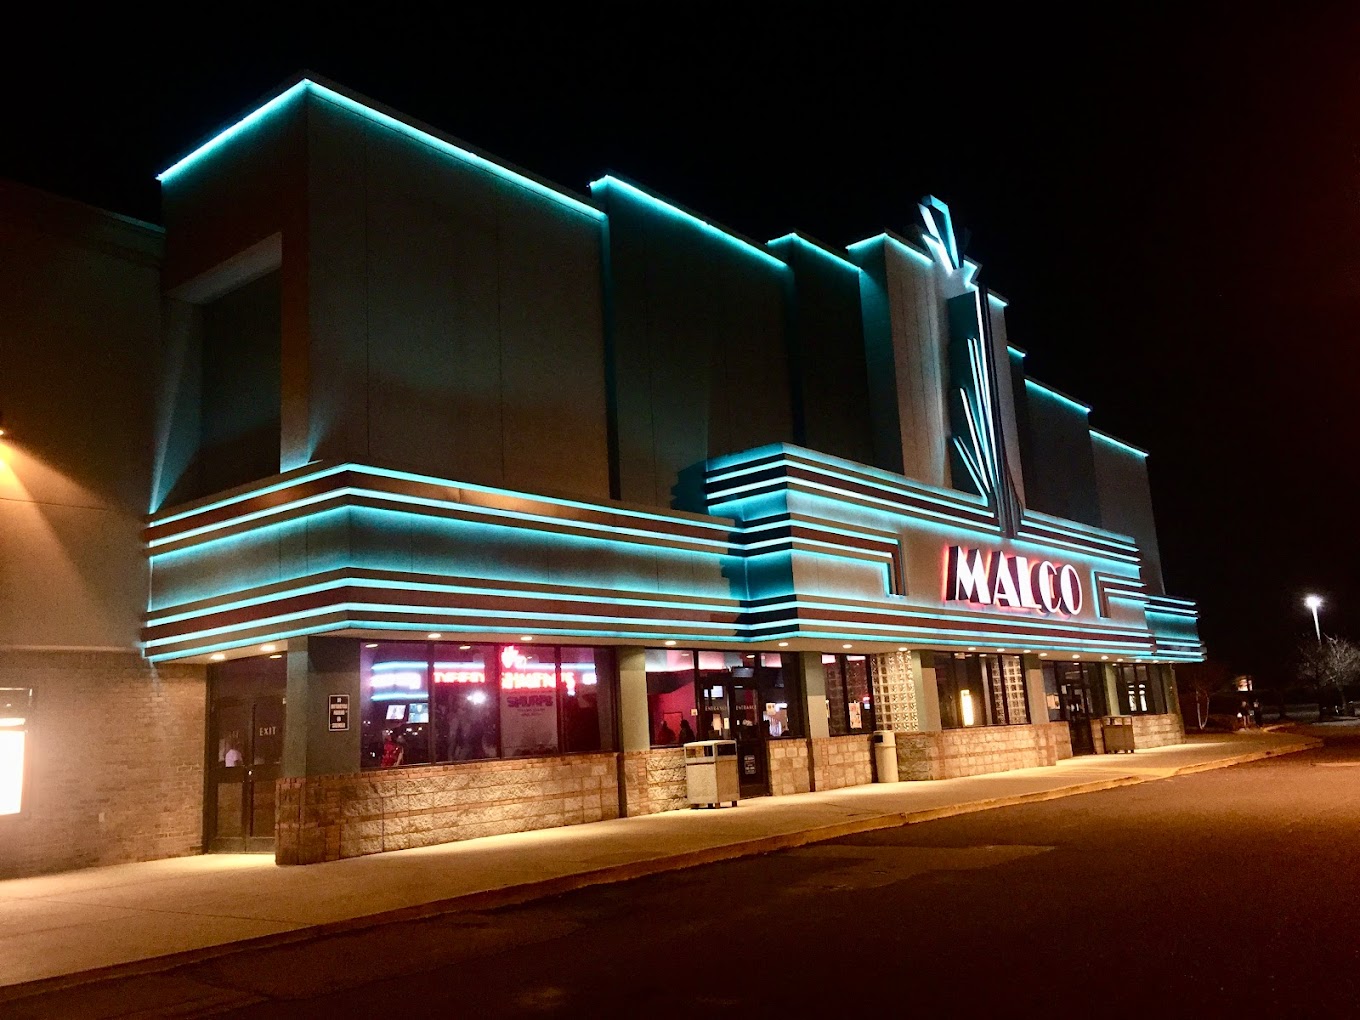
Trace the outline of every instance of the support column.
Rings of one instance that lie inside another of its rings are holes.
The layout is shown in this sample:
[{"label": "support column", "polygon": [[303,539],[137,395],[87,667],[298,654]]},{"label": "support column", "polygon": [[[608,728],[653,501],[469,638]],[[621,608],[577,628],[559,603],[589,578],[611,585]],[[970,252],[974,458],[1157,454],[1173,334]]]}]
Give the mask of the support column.
[{"label": "support column", "polygon": [[1041,660],[1035,655],[1025,655],[1022,660],[1026,684],[1028,704],[1031,724],[1047,723],[1050,718]]},{"label": "support column", "polygon": [[620,750],[626,752],[650,750],[651,738],[648,711],[645,651],[642,647],[620,647],[616,649],[619,679]]},{"label": "support column", "polygon": [[1114,716],[1121,714],[1120,701],[1113,666],[1107,663],[1099,663],[1100,677],[1104,685],[1106,704],[1106,715]]},{"label": "support column", "polygon": [[[288,778],[355,773],[360,770],[361,723],[359,640],[347,638],[305,637],[290,640],[287,656],[287,676],[283,776]],[[330,695],[347,695],[349,699],[349,729],[342,731],[330,731]]]},{"label": "support column", "polygon": [[940,732],[941,722],[933,652],[927,651],[912,652],[913,677],[917,686],[917,714],[919,727],[922,732]]},{"label": "support column", "polygon": [[808,737],[814,739],[829,737],[829,712],[827,702],[825,684],[825,671],[821,662],[821,652],[799,652],[799,661],[805,700]]}]

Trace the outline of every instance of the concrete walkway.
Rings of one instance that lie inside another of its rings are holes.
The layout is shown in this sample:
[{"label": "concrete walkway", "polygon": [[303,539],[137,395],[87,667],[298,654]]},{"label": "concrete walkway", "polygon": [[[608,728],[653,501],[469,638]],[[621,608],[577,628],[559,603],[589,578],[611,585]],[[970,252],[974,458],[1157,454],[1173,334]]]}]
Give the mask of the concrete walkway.
[{"label": "concrete walkway", "polygon": [[1123,755],[1075,758],[1055,766],[938,782],[873,785],[829,792],[748,800],[735,809],[676,812],[481,839],[303,867],[277,867],[268,855],[209,855],[95,869],[0,882],[0,1003],[41,990],[127,973],[152,971],[252,945],[281,944],[321,933],[456,910],[481,909],[693,865],[790,847],[855,833],[1012,804],[1070,796],[1303,750],[1318,743],[1300,735],[1259,732],[1194,739],[1184,744]]}]

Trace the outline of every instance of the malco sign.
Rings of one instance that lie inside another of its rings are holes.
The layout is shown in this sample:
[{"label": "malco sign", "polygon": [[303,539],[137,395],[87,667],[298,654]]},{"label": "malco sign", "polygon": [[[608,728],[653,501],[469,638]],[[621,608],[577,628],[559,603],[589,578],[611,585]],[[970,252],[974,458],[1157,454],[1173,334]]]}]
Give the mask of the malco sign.
[{"label": "malco sign", "polygon": [[965,602],[1004,608],[1076,615],[1082,608],[1082,591],[1078,570],[1069,564],[1056,564],[1047,560],[1033,560],[999,551],[987,551],[957,546],[946,547],[944,601],[949,602]]}]

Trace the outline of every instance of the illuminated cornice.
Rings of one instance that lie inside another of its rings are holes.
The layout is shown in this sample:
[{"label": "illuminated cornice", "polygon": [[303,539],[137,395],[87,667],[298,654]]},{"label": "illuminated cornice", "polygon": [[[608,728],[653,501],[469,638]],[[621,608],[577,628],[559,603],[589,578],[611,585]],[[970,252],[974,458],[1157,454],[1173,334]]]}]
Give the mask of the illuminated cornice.
[{"label": "illuminated cornice", "polygon": [[157,175],[158,182],[167,183],[297,100],[310,95],[338,106],[375,124],[403,135],[440,152],[597,220],[605,218],[601,210],[561,188],[524,171],[484,155],[428,126],[418,123],[331,83],[325,84],[312,78],[304,77],[215,135]]}]

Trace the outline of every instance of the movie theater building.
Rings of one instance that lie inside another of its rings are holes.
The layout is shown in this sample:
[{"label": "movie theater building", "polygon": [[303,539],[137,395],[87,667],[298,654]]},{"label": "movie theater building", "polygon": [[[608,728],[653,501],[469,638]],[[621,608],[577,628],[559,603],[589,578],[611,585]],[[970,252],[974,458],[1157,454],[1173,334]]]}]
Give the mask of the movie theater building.
[{"label": "movie theater building", "polygon": [[2,383],[4,517],[7,613],[0,625],[1,840],[10,873],[213,850],[272,850],[281,863],[299,863],[685,807],[684,742],[735,739],[744,798],[874,782],[874,733],[891,734],[903,782],[1030,767],[1101,750],[1102,716],[1131,716],[1140,748],[1181,740],[1172,664],[1201,658],[1194,603],[1165,594],[1143,451],[1091,427],[1089,407],[1033,379],[1006,332],[1006,305],[959,249],[947,206],[924,199],[919,222],[836,249],[795,232],[760,244],[612,174],[579,193],[536,178],[332,84],[302,78],[164,171],[163,231],[15,187],[5,286],[17,374]]}]

